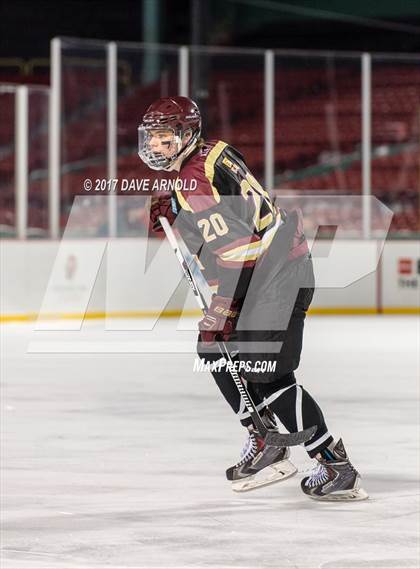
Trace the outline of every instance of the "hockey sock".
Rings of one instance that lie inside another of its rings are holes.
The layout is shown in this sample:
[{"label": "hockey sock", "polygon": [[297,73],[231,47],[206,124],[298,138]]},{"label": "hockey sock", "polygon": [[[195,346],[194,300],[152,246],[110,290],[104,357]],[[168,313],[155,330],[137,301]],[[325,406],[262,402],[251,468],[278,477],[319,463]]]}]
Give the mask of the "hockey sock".
[{"label": "hockey sock", "polygon": [[311,458],[329,445],[333,440],[327,428],[321,409],[313,398],[303,387],[291,381],[295,381],[294,374],[292,373],[271,384],[258,384],[257,388],[259,395],[265,397],[265,401],[290,433],[313,426],[317,426],[317,430],[313,438],[303,445]]},{"label": "hockey sock", "polygon": [[[211,372],[216,383],[223,396],[239,419],[242,425],[246,427],[252,424],[252,421],[239,393],[238,389],[231,375],[223,365]],[[254,403],[260,412],[265,406],[258,394],[253,388],[252,384],[246,382],[247,389]],[[205,362],[215,363],[221,359],[220,353],[207,353],[205,354],[200,352],[199,356],[205,360]]]}]

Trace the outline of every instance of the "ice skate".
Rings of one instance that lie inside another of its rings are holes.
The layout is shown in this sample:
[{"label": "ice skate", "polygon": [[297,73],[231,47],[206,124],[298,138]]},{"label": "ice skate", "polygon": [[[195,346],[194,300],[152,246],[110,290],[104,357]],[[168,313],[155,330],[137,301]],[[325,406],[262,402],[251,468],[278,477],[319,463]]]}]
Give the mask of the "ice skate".
[{"label": "ice skate", "polygon": [[[297,468],[288,460],[290,456],[290,450],[286,447],[277,447],[266,445],[264,439],[256,429],[251,426],[248,430],[248,437],[244,447],[241,453],[241,460],[235,465],[227,469],[226,474],[227,479],[232,482],[232,490],[236,492],[244,492],[248,491],[284,480],[292,476],[297,472]],[[270,428],[276,427],[271,412],[266,412],[263,417],[265,424]]]},{"label": "ice skate", "polygon": [[360,476],[349,460],[341,439],[340,439],[331,450],[327,448],[327,454],[331,454],[331,458],[317,458],[318,463],[309,476],[305,477],[301,483],[302,491],[311,498],[324,501],[354,501],[368,499],[368,494],[360,486]]}]

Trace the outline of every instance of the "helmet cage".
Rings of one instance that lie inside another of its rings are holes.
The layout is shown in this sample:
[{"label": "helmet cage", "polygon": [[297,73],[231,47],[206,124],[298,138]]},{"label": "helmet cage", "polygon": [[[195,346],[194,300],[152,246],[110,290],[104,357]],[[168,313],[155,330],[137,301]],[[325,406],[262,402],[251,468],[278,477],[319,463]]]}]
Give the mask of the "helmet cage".
[{"label": "helmet cage", "polygon": [[[199,117],[193,116],[188,117],[190,124],[178,115],[164,115],[160,113],[151,113],[145,115],[142,123],[138,128],[138,154],[142,161],[152,169],[157,170],[170,170],[174,162],[180,157],[188,154],[199,138],[201,130],[201,125]],[[175,151],[173,155],[168,157],[159,152],[153,151],[150,147],[151,131],[158,131],[160,130],[167,132],[172,130],[173,136],[173,142],[175,145]],[[188,143],[183,146],[183,138],[190,130],[192,135]]]},{"label": "helmet cage", "polygon": [[[152,169],[157,170],[164,170],[169,168],[178,157],[182,150],[182,135],[179,129],[175,129],[169,126],[158,125],[160,126],[145,125],[143,122],[138,128],[138,155],[144,163]],[[167,142],[169,146],[175,145],[175,152],[170,156],[166,156],[160,152],[153,151],[150,146],[152,136],[155,136],[157,131],[163,131],[170,136],[172,135],[172,140]]]}]

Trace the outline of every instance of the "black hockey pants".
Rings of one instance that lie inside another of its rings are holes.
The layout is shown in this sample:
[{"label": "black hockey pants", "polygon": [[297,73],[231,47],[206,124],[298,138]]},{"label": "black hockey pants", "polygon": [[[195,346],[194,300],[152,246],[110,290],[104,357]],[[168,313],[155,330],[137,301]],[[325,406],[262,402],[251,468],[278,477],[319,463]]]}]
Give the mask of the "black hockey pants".
[{"label": "black hockey pants", "polygon": [[[287,329],[267,332],[247,332],[248,337],[266,340],[284,342],[278,353],[240,353],[234,357],[234,361],[251,360],[254,364],[259,360],[274,360],[277,364],[275,370],[268,373],[256,373],[244,371],[241,375],[254,402],[260,412],[267,406],[271,409],[289,432],[294,432],[315,425],[317,430],[312,440],[305,444],[305,448],[310,456],[313,457],[332,442],[332,438],[328,431],[321,409],[313,398],[302,386],[297,384],[294,372],[299,364],[302,347],[304,320],[313,296],[313,288],[302,288],[298,292]],[[244,426],[251,424],[251,419],[245,407],[230,373],[225,366],[211,373],[222,394]],[[207,349],[199,342],[198,355],[207,362],[214,363],[221,359],[218,349]]]}]

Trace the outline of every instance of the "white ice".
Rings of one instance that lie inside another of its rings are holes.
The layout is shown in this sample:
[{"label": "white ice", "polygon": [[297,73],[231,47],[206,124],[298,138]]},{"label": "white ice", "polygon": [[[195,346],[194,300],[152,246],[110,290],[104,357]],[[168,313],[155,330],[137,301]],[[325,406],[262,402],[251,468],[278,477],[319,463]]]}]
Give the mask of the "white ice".
[{"label": "white ice", "polygon": [[[298,379],[321,404],[330,430],[336,437],[342,436],[354,465],[359,469],[371,498],[365,502],[328,504],[312,501],[302,494],[299,485],[302,472],[287,481],[243,495],[233,494],[224,476],[225,468],[237,460],[245,435],[208,373],[193,373],[193,353],[106,353],[52,353],[27,353],[34,340],[33,324],[9,324],[2,326],[2,490],[3,524],[2,541],[3,569],[201,568],[228,569],[411,569],[419,567],[418,538],[418,419],[419,335],[418,318],[409,316],[311,317],[307,319],[304,351]],[[79,339],[98,347],[104,340],[103,321],[85,323],[83,333],[50,332],[49,340],[68,346]],[[291,455],[301,471],[312,466],[302,448],[294,448]],[[171,339],[173,323],[167,320],[162,329],[162,346]],[[117,332],[119,345],[129,342],[133,332]]]}]

